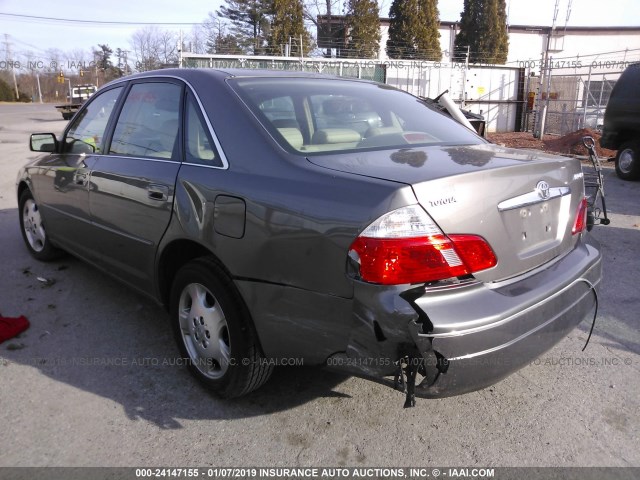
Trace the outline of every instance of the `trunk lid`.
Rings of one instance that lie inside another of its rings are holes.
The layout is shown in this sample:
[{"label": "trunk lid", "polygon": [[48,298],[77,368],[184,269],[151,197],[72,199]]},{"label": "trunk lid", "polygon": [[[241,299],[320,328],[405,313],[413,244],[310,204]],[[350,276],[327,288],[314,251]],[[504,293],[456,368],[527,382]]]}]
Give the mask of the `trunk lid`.
[{"label": "trunk lid", "polygon": [[446,234],[472,234],[484,237],[493,248],[499,263],[493,268],[474,274],[476,278],[488,282],[504,280],[534,269],[571,250],[577,241],[571,231],[584,189],[581,166],[577,159],[548,155],[535,151],[507,149],[493,145],[484,144],[469,146],[444,146],[317,156],[309,157],[310,163],[327,168],[411,185],[419,202]]}]

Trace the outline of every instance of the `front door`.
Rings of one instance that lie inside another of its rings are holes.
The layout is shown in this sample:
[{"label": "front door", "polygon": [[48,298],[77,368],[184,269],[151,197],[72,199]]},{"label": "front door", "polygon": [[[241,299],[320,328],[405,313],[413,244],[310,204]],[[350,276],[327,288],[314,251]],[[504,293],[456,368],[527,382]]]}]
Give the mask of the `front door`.
[{"label": "front door", "polygon": [[97,260],[91,237],[91,225],[89,205],[89,192],[92,188],[91,171],[104,153],[106,132],[109,120],[123,88],[120,86],[106,90],[95,96],[86,107],[81,110],[67,130],[62,141],[61,153],[51,155],[41,170],[33,175],[34,189],[39,195],[38,202],[48,220],[47,225],[50,234],[60,246],[92,261]]}]

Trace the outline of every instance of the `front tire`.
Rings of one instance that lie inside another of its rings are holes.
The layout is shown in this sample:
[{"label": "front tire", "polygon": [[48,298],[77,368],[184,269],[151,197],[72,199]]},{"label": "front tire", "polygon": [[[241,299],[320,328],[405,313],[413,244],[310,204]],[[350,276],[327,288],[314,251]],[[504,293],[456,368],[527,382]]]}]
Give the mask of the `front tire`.
[{"label": "front tire", "polygon": [[19,200],[20,224],[22,236],[29,253],[35,258],[41,261],[50,261],[58,258],[64,253],[52,245],[46,233],[44,222],[41,212],[30,190],[26,189],[21,193]]},{"label": "front tire", "polygon": [[204,385],[223,398],[230,398],[242,396],[258,388],[266,382],[272,373],[273,366],[262,356],[247,308],[230,278],[213,259],[207,257],[192,261],[179,270],[172,285],[170,311],[173,331],[182,357],[193,375]]},{"label": "front tire", "polygon": [[637,180],[640,176],[640,142],[630,141],[621,145],[617,153],[615,163],[616,173],[618,177],[624,180]]}]

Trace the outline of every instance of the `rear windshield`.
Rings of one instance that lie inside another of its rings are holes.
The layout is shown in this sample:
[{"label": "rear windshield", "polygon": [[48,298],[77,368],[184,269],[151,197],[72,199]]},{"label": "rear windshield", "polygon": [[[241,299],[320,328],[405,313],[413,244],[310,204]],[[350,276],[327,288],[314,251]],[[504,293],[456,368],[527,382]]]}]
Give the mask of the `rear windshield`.
[{"label": "rear windshield", "polygon": [[485,143],[480,137],[447,116],[436,111],[416,97],[383,84],[373,84],[336,79],[292,78],[236,78],[228,81],[231,85],[275,139],[286,150],[307,155],[360,150],[395,148],[430,145],[464,145]]}]

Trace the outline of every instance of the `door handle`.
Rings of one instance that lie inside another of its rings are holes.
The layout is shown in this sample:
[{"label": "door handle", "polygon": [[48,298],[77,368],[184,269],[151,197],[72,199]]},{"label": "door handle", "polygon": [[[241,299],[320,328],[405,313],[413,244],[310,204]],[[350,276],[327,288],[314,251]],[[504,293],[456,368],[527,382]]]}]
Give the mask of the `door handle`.
[{"label": "door handle", "polygon": [[148,193],[148,198],[159,201],[165,201],[168,199],[169,187],[162,185],[156,185],[154,184],[147,187]]}]

